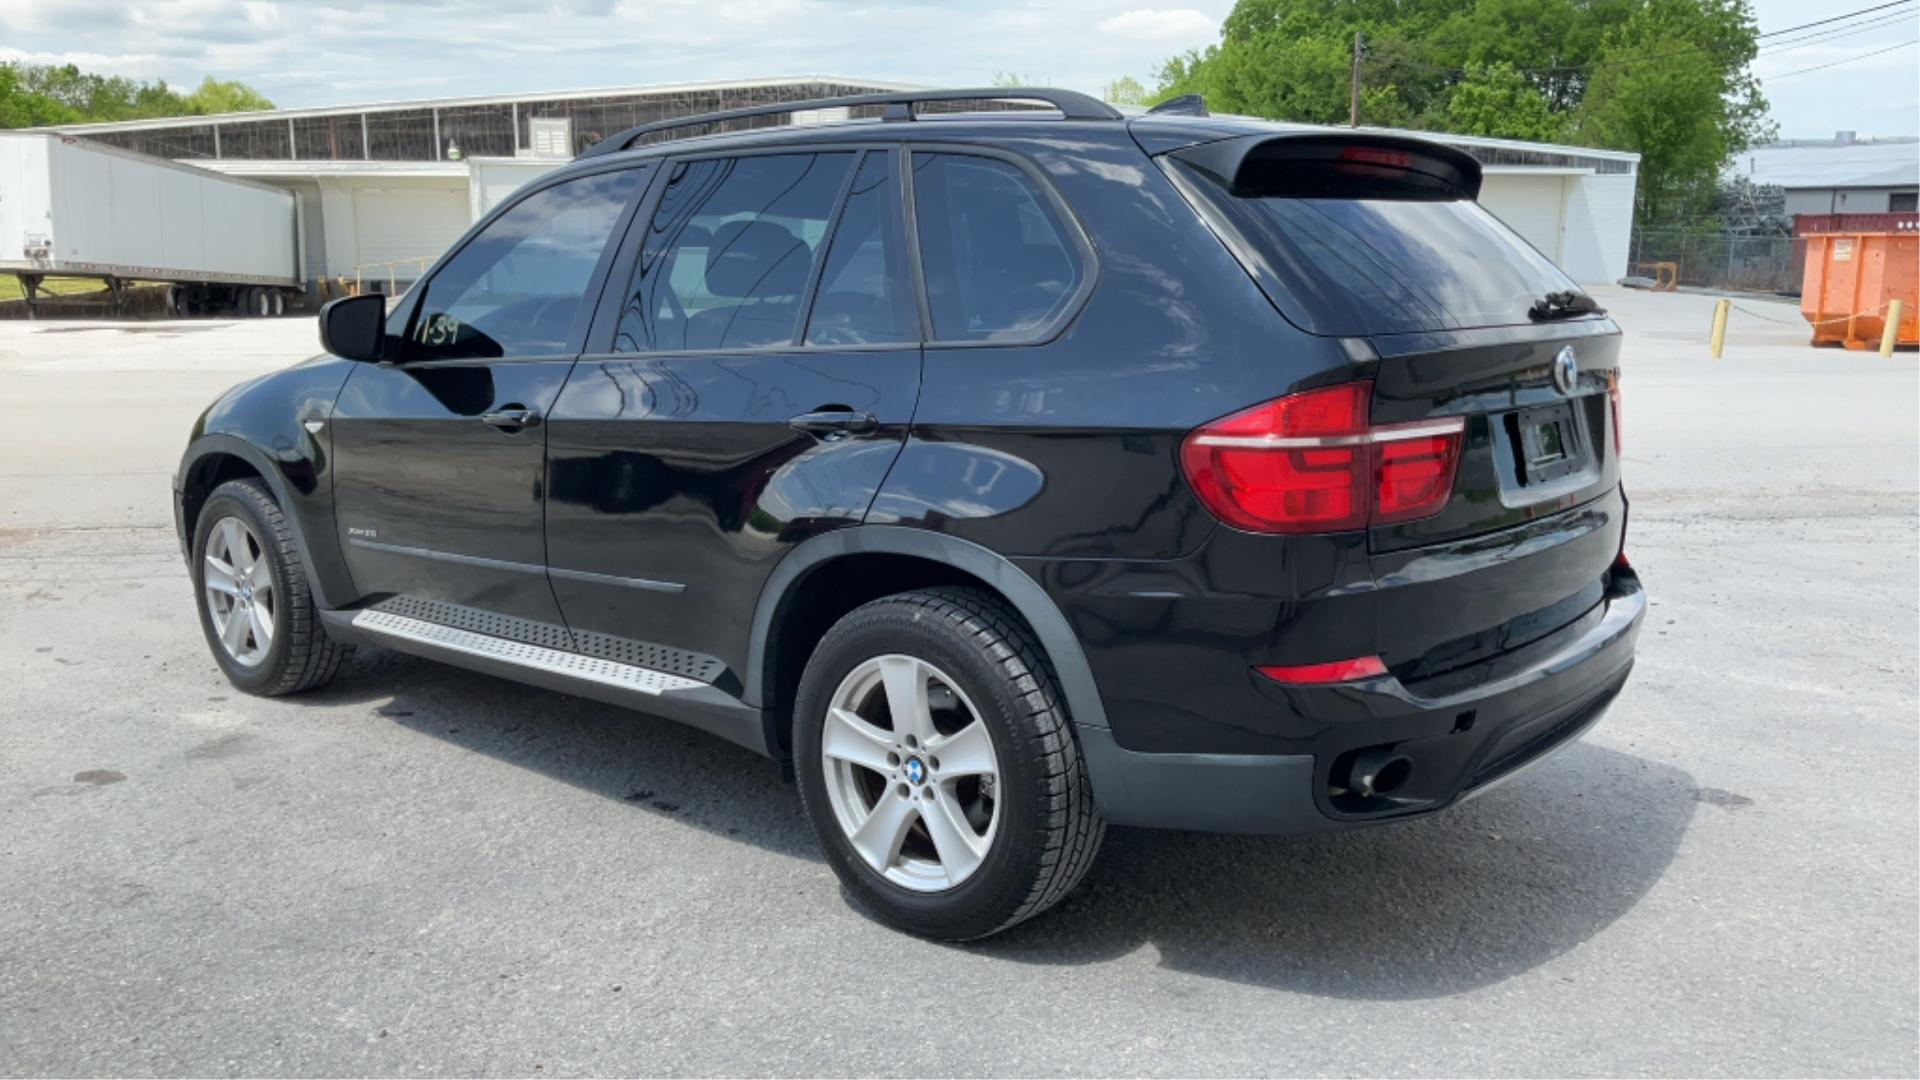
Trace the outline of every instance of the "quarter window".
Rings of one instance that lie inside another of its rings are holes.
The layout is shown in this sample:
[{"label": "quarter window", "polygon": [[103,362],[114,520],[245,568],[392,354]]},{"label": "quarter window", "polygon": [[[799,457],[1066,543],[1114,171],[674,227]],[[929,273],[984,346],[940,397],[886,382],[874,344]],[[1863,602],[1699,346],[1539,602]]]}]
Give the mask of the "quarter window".
[{"label": "quarter window", "polygon": [[934,336],[945,341],[989,341],[1029,336],[1049,325],[1063,310],[1080,288],[1084,267],[1066,228],[1034,181],[1016,166],[997,159],[946,153],[914,153],[913,182],[915,212]]},{"label": "quarter window", "polygon": [[512,358],[563,353],[595,266],[621,212],[638,187],[646,170],[633,169],[587,176],[554,185],[519,202],[488,225],[428,281],[414,325],[402,348],[402,359]]},{"label": "quarter window", "polygon": [[676,164],[645,236],[640,259],[614,342],[615,351],[742,349],[790,345],[796,337],[808,282],[853,156],[851,151],[821,154],[762,155]]}]

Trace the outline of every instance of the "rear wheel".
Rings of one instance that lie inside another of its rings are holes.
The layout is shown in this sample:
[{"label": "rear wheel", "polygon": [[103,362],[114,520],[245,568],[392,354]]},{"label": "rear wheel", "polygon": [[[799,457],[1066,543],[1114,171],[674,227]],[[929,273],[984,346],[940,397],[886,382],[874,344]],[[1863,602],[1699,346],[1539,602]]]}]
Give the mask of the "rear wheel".
[{"label": "rear wheel", "polygon": [[251,693],[273,696],[314,688],[331,679],[352,648],[328,639],[314,606],[292,531],[264,483],[256,479],[230,481],[217,488],[202,508],[195,528],[192,571],[203,632],[218,664],[234,686]]},{"label": "rear wheel", "polygon": [[1038,914],[1062,899],[1087,872],[1104,834],[1074,736],[1044,654],[1012,611],[994,596],[973,589],[941,589],[895,595],[864,605],[841,620],[823,637],[803,677],[796,705],[795,762],[803,803],[836,874],[880,919],[910,932],[954,941],[983,937]]}]

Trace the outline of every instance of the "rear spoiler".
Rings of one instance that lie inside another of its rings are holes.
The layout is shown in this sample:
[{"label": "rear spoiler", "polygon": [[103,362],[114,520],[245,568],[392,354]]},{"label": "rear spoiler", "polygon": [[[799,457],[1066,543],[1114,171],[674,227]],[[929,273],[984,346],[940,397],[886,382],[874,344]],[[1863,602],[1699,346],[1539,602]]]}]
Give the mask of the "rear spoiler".
[{"label": "rear spoiler", "polygon": [[1173,151],[1165,155],[1210,174],[1237,196],[1362,197],[1413,199],[1476,199],[1483,179],[1480,162],[1463,151],[1426,140],[1388,135],[1305,132],[1249,135],[1211,141]]}]

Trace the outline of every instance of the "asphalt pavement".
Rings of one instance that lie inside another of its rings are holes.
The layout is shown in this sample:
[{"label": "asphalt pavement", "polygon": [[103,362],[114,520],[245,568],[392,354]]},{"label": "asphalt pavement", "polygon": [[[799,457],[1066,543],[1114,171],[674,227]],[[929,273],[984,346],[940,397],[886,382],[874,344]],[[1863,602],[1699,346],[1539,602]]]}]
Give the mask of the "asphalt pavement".
[{"label": "asphalt pavement", "polygon": [[0,1074],[1093,1074],[1914,1075],[1920,1071],[1920,423],[1917,358],[1808,349],[1791,306],[1742,300],[1723,361],[1706,358],[1710,297],[1603,292],[1627,331],[1625,472],[1633,510],[1628,551],[1654,599],[1634,678],[1597,730],[1521,778],[1441,818],[1324,837],[1247,838],[1117,829],[1080,892],[1042,919],[972,947],[935,945],[884,930],[843,895],[774,765],[674,724],[370,649],[323,692],[259,700],[232,690],[207,655],[168,511],[168,478],[194,416],[224,386],[313,352],[313,321],[0,324],[0,873]]}]

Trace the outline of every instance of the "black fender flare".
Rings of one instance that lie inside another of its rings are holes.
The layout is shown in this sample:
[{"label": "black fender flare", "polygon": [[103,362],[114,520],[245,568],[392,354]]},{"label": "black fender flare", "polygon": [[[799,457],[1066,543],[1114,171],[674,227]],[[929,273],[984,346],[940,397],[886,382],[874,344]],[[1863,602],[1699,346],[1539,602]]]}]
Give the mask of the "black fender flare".
[{"label": "black fender flare", "polygon": [[[181,485],[176,491],[176,498],[184,499],[184,483],[203,460],[216,454],[236,457],[246,462],[268,485],[294,536],[297,551],[307,578],[309,590],[318,608],[330,609],[338,606],[337,599],[328,595],[323,575],[319,573],[314,557],[314,550],[295,502],[290,499],[285,476],[278,462],[263,450],[237,436],[221,433],[206,433],[194,439],[183,456],[177,476]],[[182,518],[183,542],[188,560],[192,559],[192,541],[195,524]]]},{"label": "black fender flare", "polygon": [[1075,726],[1106,728],[1109,721],[1082,646],[1062,612],[1036,581],[1004,557],[980,545],[952,536],[909,527],[869,525],[844,528],[813,537],[797,545],[779,562],[762,589],[754,612],[744,684],[747,704],[766,709],[768,643],[774,619],[794,586],[813,570],[839,557],[862,554],[888,554],[917,557],[951,566],[983,581],[1013,605],[1039,638],[1052,663]]}]

